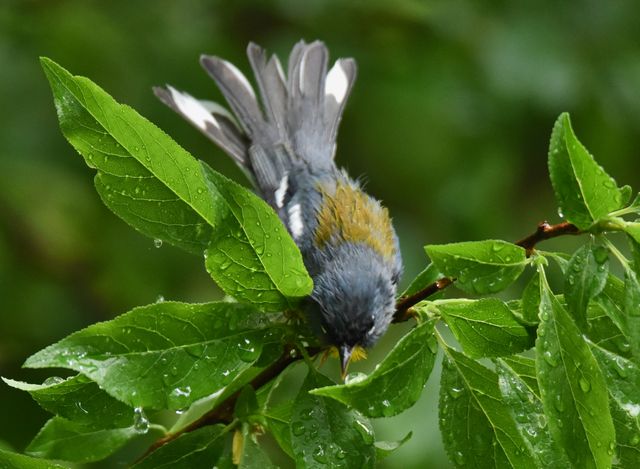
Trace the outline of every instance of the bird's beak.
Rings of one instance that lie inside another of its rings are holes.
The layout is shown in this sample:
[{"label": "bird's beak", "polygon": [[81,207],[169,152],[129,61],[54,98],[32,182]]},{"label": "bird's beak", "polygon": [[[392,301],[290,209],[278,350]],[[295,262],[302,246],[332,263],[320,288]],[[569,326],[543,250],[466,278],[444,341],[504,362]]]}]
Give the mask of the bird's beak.
[{"label": "bird's beak", "polygon": [[354,347],[349,345],[342,345],[339,349],[340,360],[341,368],[341,377],[344,382],[347,371],[348,366],[351,359],[352,352]]}]

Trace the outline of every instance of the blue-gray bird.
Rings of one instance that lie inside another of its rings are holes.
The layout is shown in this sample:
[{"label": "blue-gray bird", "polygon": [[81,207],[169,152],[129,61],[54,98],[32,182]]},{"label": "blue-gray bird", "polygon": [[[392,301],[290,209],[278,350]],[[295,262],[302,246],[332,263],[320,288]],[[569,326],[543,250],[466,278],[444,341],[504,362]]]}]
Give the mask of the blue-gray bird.
[{"label": "blue-gray bird", "polygon": [[356,75],[356,64],[352,58],[340,59],[328,70],[328,50],[322,42],[306,43],[300,40],[290,53],[286,77],[278,58],[274,55],[267,59],[266,51],[255,44],[249,44],[247,52],[262,99],[260,104],[250,82],[234,65],[218,57],[202,55],[200,63],[219,87],[232,110],[233,115],[216,103],[197,99],[170,86],[154,89],[157,96],[196,127],[234,159],[251,181],[259,195],[276,211],[301,251],[305,265],[315,283],[308,307],[309,320],[323,339],[338,349],[343,375],[351,358],[372,345],[385,333],[393,317],[397,284],[403,269],[397,238],[387,210],[375,199],[370,196],[334,162],[338,126]]}]

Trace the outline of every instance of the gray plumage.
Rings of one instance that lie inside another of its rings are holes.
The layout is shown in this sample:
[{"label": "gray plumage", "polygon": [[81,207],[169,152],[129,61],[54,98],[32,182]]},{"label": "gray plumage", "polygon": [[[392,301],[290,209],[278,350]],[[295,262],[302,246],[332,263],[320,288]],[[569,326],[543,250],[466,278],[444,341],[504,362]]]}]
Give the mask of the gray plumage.
[{"label": "gray plumage", "polygon": [[[300,40],[291,51],[286,78],[280,60],[274,55],[267,59],[266,51],[251,43],[247,52],[261,96],[260,103],[248,79],[231,63],[214,56],[201,56],[201,64],[221,90],[236,118],[214,103],[198,100],[171,87],[155,89],[156,95],[166,104],[184,117],[231,156],[245,172],[259,193],[276,211],[300,248],[306,266],[315,283],[309,306],[310,321],[329,342],[339,347],[345,367],[353,346],[371,347],[386,330],[393,316],[396,288],[402,269],[397,239],[386,213],[377,201],[363,193],[359,185],[335,165],[334,160],[338,125],[356,76],[356,66],[353,59],[339,59],[328,71],[328,52],[323,42],[306,43]],[[354,217],[330,219],[333,224],[340,220],[349,227],[336,226],[330,234],[318,224],[337,211],[343,210]],[[327,204],[344,202],[355,206],[329,210]],[[366,214],[349,212],[357,209],[372,212]]]}]

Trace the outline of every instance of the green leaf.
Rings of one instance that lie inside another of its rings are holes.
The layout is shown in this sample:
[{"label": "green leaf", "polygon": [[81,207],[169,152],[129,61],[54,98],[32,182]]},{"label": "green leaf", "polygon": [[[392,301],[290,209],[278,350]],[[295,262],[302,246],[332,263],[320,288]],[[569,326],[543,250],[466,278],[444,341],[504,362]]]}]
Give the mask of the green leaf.
[{"label": "green leaf", "polygon": [[432,371],[437,351],[437,343],[433,335],[434,327],[434,321],[429,320],[423,322],[415,327],[400,340],[386,357],[369,376],[339,385],[334,385],[313,390],[310,394],[329,397],[339,401],[359,411],[369,417],[389,417],[397,414],[414,405],[420,397],[425,384]]},{"label": "green leaf", "polygon": [[[601,307],[601,311],[607,315],[613,323],[623,334],[627,335],[627,328],[625,306],[626,291],[624,281],[609,273],[604,289],[599,295],[595,297],[592,303],[596,303]],[[629,344],[625,341],[619,341],[620,348],[620,352],[625,352],[624,348],[629,351]],[[591,322],[592,330],[595,325]],[[590,330],[590,337],[592,335]]]},{"label": "green leaf", "polygon": [[324,397],[310,394],[309,390],[331,384],[328,379],[311,368],[294,402],[291,417],[291,443],[295,459],[296,467],[303,468],[313,467],[350,468],[372,468],[375,464],[375,453],[373,432],[364,417],[359,416],[340,403]]},{"label": "green leaf", "polygon": [[271,433],[282,450],[293,459],[295,458],[291,441],[291,436],[290,423],[293,406],[293,402],[289,400],[275,407],[271,407],[263,412],[263,415],[266,421],[269,432]]},{"label": "green leaf", "polygon": [[183,434],[174,440],[163,445],[141,461],[133,466],[132,469],[188,469],[204,467],[212,467],[216,465],[216,461],[222,456],[225,446],[225,440],[227,435],[226,428],[222,425],[210,425]]},{"label": "green leaf", "polygon": [[536,272],[527,284],[522,295],[522,318],[526,323],[531,325],[539,323],[538,315],[540,299],[540,275]]},{"label": "green leaf", "polygon": [[2,378],[9,386],[29,392],[36,402],[47,411],[80,424],[89,425],[95,428],[109,428],[126,427],[134,424],[134,410],[130,407],[114,398],[99,388],[97,384],[83,375],[76,375],[65,380],[61,378],[55,379],[49,379],[40,385],[26,383],[5,378]]},{"label": "green leaf", "polygon": [[304,266],[300,252],[274,211],[264,202],[246,189],[217,173],[203,163],[203,170],[210,192],[217,192],[224,200],[229,210],[222,223],[213,234],[210,245],[205,253],[205,264],[208,272],[220,287],[228,294],[242,301],[250,302],[268,311],[281,311],[292,307],[295,301],[311,293],[313,287],[313,283]]},{"label": "green leaf", "polygon": [[558,205],[566,220],[581,229],[587,229],[596,221],[622,206],[623,202],[622,194],[616,183],[593,158],[578,140],[572,130],[570,119],[568,113],[562,113],[556,122],[551,137],[548,160],[550,177],[555,193]]},{"label": "green leaf", "polygon": [[279,342],[284,329],[279,315],[264,315],[248,305],[233,303],[188,304],[173,302],[163,302],[137,308],[111,321],[95,324],[75,333],[35,354],[26,361],[25,366],[33,368],[54,367],[69,368],[85,374],[111,395],[133,407],[176,410],[185,408],[200,398],[221,390],[236,376],[253,365],[259,357],[265,344]]},{"label": "green leaf", "polygon": [[638,364],[640,361],[640,284],[634,270],[627,269],[625,272],[625,281],[624,286],[625,290],[624,305],[624,310],[626,322],[626,326],[623,331],[629,340],[632,354]]},{"label": "green leaf", "polygon": [[0,466],[4,469],[65,469],[66,466],[64,466],[52,461],[39,458],[35,458],[28,456],[0,449]]},{"label": "green leaf", "polygon": [[566,454],[555,444],[547,426],[542,403],[528,382],[522,379],[516,370],[510,367],[507,361],[497,359],[497,369],[500,391],[503,397],[505,406],[516,423],[516,428],[524,440],[528,455],[532,460],[537,468],[544,469],[550,469],[554,468],[563,469],[570,467]]},{"label": "green leaf", "polygon": [[611,416],[608,410],[608,403],[606,383],[595,359],[578,328],[562,305],[544,284],[542,291],[540,309],[540,322],[536,344],[536,363],[542,400],[551,432],[555,439],[564,449],[575,467],[588,468],[606,468],[611,466],[612,453],[610,445],[614,444],[614,430]]},{"label": "green leaf", "polygon": [[436,307],[467,354],[473,358],[503,356],[523,351],[533,346],[533,340],[524,326],[517,321],[508,307],[501,300],[494,298],[485,298],[478,300],[441,300],[436,303]]},{"label": "green leaf", "polygon": [[[267,385],[262,387],[258,390],[257,395],[261,416],[264,420],[264,425],[274,438],[282,450],[293,459],[294,455],[291,445],[291,441],[290,422],[293,405],[293,400],[289,398],[284,398],[281,396],[289,394],[286,388],[281,390],[282,383],[289,374],[291,370],[295,369],[299,363],[295,362],[290,365],[273,380]],[[272,401],[280,398],[277,404]]]},{"label": "green leaf", "polygon": [[[407,297],[413,295],[434,282],[444,275],[436,268],[435,264],[431,263],[421,272],[414,278],[410,284],[400,296],[401,297]],[[429,298],[434,299],[433,296]]]},{"label": "green leaf", "polygon": [[234,412],[234,416],[242,422],[246,422],[259,411],[258,403],[254,389],[249,384],[241,390],[235,405]]},{"label": "green leaf", "polygon": [[[196,160],[163,132],[129,107],[119,104],[99,87],[86,78],[73,76],[49,59],[43,58],[42,65],[50,82],[63,134],[83,157],[89,166],[98,170],[95,180],[96,187],[105,204],[115,213],[144,234],[170,243],[198,254],[208,249],[208,270],[226,293],[257,304],[268,310],[284,309],[290,302],[311,293],[312,282],[305,270],[300,252],[271,208],[248,190],[230,181]],[[232,263],[234,268],[224,272]]]},{"label": "green leaf", "polygon": [[525,443],[510,415],[505,410],[500,392],[496,373],[450,348],[445,348],[444,364],[441,380],[439,414],[440,426],[444,444],[450,459],[457,467],[486,469],[491,468],[502,469],[506,468],[523,469],[536,467],[524,451]]},{"label": "green leaf", "polygon": [[104,203],[117,215],[147,236],[163,240],[193,253],[201,254],[207,246],[213,232],[212,227],[217,227],[225,210],[222,199],[210,195],[198,162],[161,130],[127,106],[119,104],[102,89],[86,78],[74,76],[48,58],[42,58],[41,63],[52,89],[61,129],[66,138],[83,157],[89,167],[97,169],[95,185]]},{"label": "green leaf", "polygon": [[[640,223],[634,222],[626,222],[623,229],[631,239],[637,243],[640,243]],[[640,193],[639,196],[640,198]]]},{"label": "green leaf", "polygon": [[617,448],[617,457],[621,467],[627,468],[640,467],[640,396],[638,390],[640,390],[640,368],[634,363],[593,344],[591,349],[599,363],[607,382],[610,398],[609,402],[616,432]]},{"label": "green leaf", "polygon": [[257,440],[257,435],[251,431],[251,426],[248,424],[242,424],[242,451],[237,469],[268,469],[276,467],[271,462],[268,456],[262,449]]},{"label": "green leaf", "polygon": [[640,195],[636,195],[633,201],[631,201],[631,197],[633,194],[633,189],[630,185],[625,185],[620,188],[621,199],[621,203],[624,207],[627,203],[629,207],[637,207],[640,201],[639,199]]},{"label": "green leaf", "polygon": [[401,440],[397,441],[375,441],[376,455],[376,459],[379,461],[385,458],[390,455],[402,446],[411,439],[413,433],[410,430]]},{"label": "green leaf", "polygon": [[501,358],[500,361],[503,365],[508,367],[510,371],[516,374],[518,378],[526,384],[532,394],[539,398],[540,394],[537,378],[535,360],[530,358],[519,355],[513,355],[515,356]]},{"label": "green leaf", "polygon": [[128,442],[147,431],[140,431],[134,426],[110,429],[97,429],[56,416],[48,421],[29,445],[25,451],[34,457],[57,459],[76,462],[85,462],[98,461],[112,454]]},{"label": "green leaf", "polygon": [[456,285],[466,292],[473,294],[484,294],[495,293],[504,289],[516,280],[522,272],[527,262],[525,250],[514,244],[498,240],[486,240],[488,241],[468,242],[426,246],[425,250],[439,271],[447,276],[456,278]]},{"label": "green leaf", "polygon": [[578,249],[570,259],[565,276],[564,296],[570,311],[581,329],[586,330],[587,316],[587,309],[589,301],[604,289],[608,274],[608,251],[605,247],[589,242]]},{"label": "green leaf", "polygon": [[[638,275],[640,272],[640,244],[635,236],[631,236],[628,232],[627,234],[627,239],[629,243],[632,257],[633,261],[630,266]],[[640,223],[636,224],[633,225],[637,225],[637,231],[636,235],[640,238]]]},{"label": "green leaf", "polygon": [[[178,418],[169,430],[172,434],[181,431],[206,414],[233,394],[239,391],[246,385],[252,381],[260,372],[264,370],[264,367],[259,367],[257,364],[234,376],[229,375],[227,378],[229,381],[224,388],[196,401],[190,405],[188,409],[180,414]],[[264,349],[259,362],[265,354]]]},{"label": "green leaf", "polygon": [[614,323],[605,310],[605,307],[599,302],[591,302],[588,309],[588,317],[589,327],[588,336],[590,340],[599,346],[619,355],[626,357],[630,357],[630,345],[626,337]]}]

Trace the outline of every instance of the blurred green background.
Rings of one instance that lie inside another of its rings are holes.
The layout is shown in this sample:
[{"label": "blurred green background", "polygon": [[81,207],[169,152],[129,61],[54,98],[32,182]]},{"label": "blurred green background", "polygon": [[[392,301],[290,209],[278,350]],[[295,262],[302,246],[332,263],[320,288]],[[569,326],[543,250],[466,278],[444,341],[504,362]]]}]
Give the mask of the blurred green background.
[{"label": "blurred green background", "polygon": [[[220,100],[221,95],[197,63],[201,52],[223,56],[248,71],[244,49],[252,40],[283,56],[299,38],[325,40],[334,56],[355,56],[359,65],[359,77],[339,132],[338,161],[355,176],[366,175],[368,191],[385,201],[395,219],[406,264],[405,282],[426,265],[423,244],[489,238],[517,239],[531,232],[539,220],[558,221],[546,170],[546,151],[551,127],[560,111],[570,111],[578,136],[618,181],[639,189],[637,147],[640,142],[640,2],[550,1],[284,0],[184,1],[2,0],[0,8],[0,375],[35,382],[47,375],[19,367],[28,355],[77,329],[163,297],[170,300],[205,301],[221,295],[205,273],[202,260],[166,245],[159,249],[104,208],[92,187],[92,174],[59,132],[49,89],[36,57],[48,56],[75,73],[87,76],[161,127],[196,156],[207,160],[217,169],[242,181],[242,176],[224,154],[152,96],[151,85],[170,83],[199,97]],[[448,468],[437,426],[437,373],[432,377],[419,404],[396,418],[375,422],[380,439],[398,439],[413,429],[413,439],[383,463],[385,467]],[[0,384],[0,440],[21,451],[48,416],[25,394]],[[380,358],[402,331],[394,329],[373,354]]]}]

